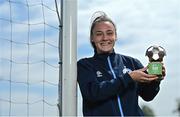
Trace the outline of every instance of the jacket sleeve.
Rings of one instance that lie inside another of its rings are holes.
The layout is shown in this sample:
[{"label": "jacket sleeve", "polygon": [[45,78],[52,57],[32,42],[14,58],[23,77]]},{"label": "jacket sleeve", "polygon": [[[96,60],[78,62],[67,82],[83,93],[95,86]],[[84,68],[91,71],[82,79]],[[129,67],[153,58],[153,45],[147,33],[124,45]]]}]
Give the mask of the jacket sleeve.
[{"label": "jacket sleeve", "polygon": [[93,65],[87,62],[89,61],[85,60],[80,60],[77,64],[77,79],[79,84],[83,99],[93,102],[106,100],[107,99],[113,96],[115,96],[123,90],[128,84],[129,83],[133,82],[133,81],[127,73],[126,76],[123,77],[129,77],[127,78],[123,78],[126,79],[128,81],[123,81],[122,78],[118,77],[117,79],[114,79],[102,81],[101,82],[97,81],[95,72],[93,70]]},{"label": "jacket sleeve", "polygon": [[[159,84],[160,86],[160,82],[158,81],[154,81],[150,83],[138,83],[138,94],[146,101],[150,101],[154,99],[154,98],[158,93],[160,89]],[[140,69],[144,67],[143,66],[140,62],[139,60],[135,59],[136,65],[135,64],[136,69]],[[147,71],[146,72],[147,74]]]},{"label": "jacket sleeve", "polygon": [[146,101],[150,101],[154,99],[154,98],[158,93],[160,89],[159,84],[161,83],[157,81],[153,81],[155,82],[152,82],[148,84],[141,84],[143,83],[139,84],[138,89],[139,87],[139,95]]}]

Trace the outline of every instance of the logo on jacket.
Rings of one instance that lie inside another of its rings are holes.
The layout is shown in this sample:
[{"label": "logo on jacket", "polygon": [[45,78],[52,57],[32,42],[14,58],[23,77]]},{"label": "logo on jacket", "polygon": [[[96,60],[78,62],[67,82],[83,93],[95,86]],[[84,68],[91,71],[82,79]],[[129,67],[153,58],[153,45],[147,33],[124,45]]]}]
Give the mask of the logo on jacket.
[{"label": "logo on jacket", "polygon": [[123,72],[123,74],[130,73],[132,70],[128,68],[127,69],[125,65],[124,67]]},{"label": "logo on jacket", "polygon": [[101,72],[99,71],[96,72],[97,77],[102,77],[103,76]]}]

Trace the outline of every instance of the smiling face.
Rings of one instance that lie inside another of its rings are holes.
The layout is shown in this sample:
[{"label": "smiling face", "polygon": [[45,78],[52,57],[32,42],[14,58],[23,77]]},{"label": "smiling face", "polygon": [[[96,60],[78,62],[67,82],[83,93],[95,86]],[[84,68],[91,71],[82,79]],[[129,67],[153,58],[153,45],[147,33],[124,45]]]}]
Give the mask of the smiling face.
[{"label": "smiling face", "polygon": [[102,21],[97,23],[96,23],[92,31],[91,41],[95,44],[94,45],[96,48],[97,53],[111,53],[113,51],[114,43],[115,45],[116,35],[116,31],[114,26],[111,22],[107,21]]}]

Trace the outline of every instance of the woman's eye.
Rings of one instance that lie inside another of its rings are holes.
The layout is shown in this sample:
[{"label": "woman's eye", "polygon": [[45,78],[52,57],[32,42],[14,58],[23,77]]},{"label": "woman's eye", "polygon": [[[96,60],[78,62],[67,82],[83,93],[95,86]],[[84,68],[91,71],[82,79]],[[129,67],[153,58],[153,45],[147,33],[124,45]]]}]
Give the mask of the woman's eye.
[{"label": "woman's eye", "polygon": [[107,32],[107,35],[113,35],[113,32]]},{"label": "woman's eye", "polygon": [[101,33],[96,33],[96,36],[101,36],[103,34]]}]

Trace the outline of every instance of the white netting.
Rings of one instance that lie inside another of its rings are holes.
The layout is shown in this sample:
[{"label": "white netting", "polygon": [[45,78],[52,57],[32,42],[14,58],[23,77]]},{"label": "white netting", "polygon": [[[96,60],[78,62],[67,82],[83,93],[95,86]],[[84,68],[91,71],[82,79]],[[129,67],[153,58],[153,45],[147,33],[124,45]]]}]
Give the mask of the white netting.
[{"label": "white netting", "polygon": [[[58,49],[59,33],[59,22],[57,14],[57,8],[54,0],[1,0],[0,3],[0,116],[59,116],[59,113],[57,105],[58,103],[58,91],[59,71],[59,67],[58,63],[59,59]],[[57,5],[60,6],[60,0]]]}]

